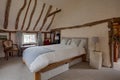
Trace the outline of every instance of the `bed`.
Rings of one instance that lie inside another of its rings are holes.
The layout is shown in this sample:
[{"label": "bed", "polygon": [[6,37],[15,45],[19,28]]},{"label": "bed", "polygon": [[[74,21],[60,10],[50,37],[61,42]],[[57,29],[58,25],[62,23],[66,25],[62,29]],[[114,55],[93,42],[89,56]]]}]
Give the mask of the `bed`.
[{"label": "bed", "polygon": [[41,76],[40,73],[45,72],[49,70],[53,69],[57,67],[70,62],[74,60],[75,59],[82,57],[82,61],[86,61],[86,55],[88,52],[88,38],[70,38],[64,37],[63,39],[62,37],[61,44],[50,45],[46,46],[39,46],[33,47],[26,49],[23,53],[23,60],[29,69],[30,71],[35,73],[35,80],[41,80]]}]

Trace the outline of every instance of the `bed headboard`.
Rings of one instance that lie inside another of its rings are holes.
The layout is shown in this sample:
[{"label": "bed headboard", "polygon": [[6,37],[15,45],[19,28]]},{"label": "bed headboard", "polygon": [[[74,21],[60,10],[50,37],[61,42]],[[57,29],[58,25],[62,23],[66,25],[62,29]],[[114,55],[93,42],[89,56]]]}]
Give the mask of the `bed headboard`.
[{"label": "bed headboard", "polygon": [[85,45],[84,46],[87,56],[87,60],[89,60],[89,53],[88,42],[88,38],[84,37],[63,37],[60,39],[67,39],[71,40],[74,39],[78,39],[82,41],[84,41]]}]

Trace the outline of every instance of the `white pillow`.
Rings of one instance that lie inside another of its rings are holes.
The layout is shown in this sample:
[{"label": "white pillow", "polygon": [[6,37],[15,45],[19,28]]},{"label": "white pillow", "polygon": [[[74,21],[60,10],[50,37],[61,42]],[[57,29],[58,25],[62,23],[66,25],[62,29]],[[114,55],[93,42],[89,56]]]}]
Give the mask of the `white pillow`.
[{"label": "white pillow", "polygon": [[66,45],[70,45],[72,40],[70,39],[68,40]]},{"label": "white pillow", "polygon": [[81,41],[80,39],[72,39],[71,44],[69,45],[73,46],[78,47]]},{"label": "white pillow", "polygon": [[80,44],[77,46],[81,47],[85,47],[86,43],[86,40],[81,40]]},{"label": "white pillow", "polygon": [[66,45],[68,41],[68,39],[62,39],[61,42],[61,44]]}]

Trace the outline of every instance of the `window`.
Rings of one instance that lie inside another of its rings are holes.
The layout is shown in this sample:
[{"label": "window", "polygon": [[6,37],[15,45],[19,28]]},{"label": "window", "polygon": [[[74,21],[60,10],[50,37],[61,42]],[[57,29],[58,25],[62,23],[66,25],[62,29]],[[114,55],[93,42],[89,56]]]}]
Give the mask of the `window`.
[{"label": "window", "polygon": [[34,33],[24,33],[23,36],[23,44],[27,44],[36,43],[36,34]]}]

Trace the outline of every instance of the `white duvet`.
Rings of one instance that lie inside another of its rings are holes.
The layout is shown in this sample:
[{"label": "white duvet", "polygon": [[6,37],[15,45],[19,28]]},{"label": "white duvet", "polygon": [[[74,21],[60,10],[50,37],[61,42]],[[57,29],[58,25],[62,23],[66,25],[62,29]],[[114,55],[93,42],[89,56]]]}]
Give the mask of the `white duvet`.
[{"label": "white duvet", "polygon": [[66,45],[56,44],[58,45],[41,46],[44,47],[51,49],[56,51],[52,52],[49,52],[38,56],[29,66],[27,65],[31,72],[36,72],[50,64],[53,63],[61,61],[67,59],[77,56],[84,54],[85,54],[85,52],[84,48],[79,47],[75,47]]}]

